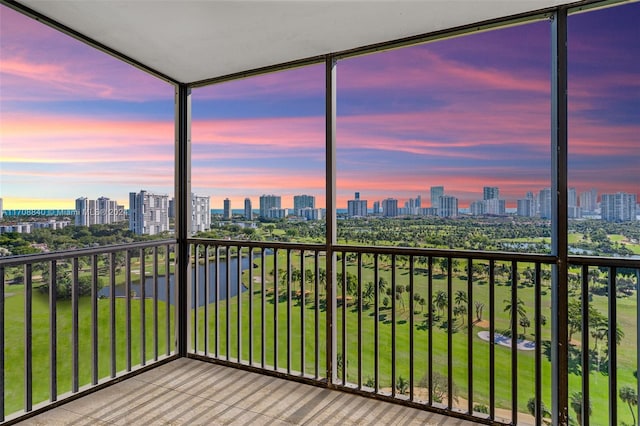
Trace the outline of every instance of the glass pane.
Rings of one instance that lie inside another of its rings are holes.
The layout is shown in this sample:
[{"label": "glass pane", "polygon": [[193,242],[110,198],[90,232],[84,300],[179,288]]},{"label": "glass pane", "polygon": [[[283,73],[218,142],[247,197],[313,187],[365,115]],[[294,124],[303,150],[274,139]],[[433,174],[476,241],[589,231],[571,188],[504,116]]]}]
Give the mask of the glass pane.
[{"label": "glass pane", "polygon": [[210,197],[213,220],[210,230],[199,235],[207,237],[222,238],[311,242],[324,241],[325,171],[324,66],[316,65],[214,85],[194,90],[193,101],[192,189],[194,193]]}]

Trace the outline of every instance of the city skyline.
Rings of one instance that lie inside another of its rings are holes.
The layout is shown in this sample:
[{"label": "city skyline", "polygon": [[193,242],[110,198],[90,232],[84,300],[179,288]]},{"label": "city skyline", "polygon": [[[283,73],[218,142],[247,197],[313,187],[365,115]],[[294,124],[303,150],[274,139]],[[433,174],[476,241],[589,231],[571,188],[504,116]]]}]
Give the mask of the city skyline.
[{"label": "city skyline", "polygon": [[[337,178],[338,208],[345,208],[356,190],[371,202],[394,196],[401,201],[422,194],[427,201],[429,186],[442,185],[466,207],[477,198],[482,185],[499,187],[509,209],[527,192],[550,186],[549,97],[549,22],[542,21],[338,62]],[[157,193],[173,194],[173,88],[167,84],[2,6],[0,10],[0,93],[2,169],[0,194],[6,210],[26,208],[70,208],[78,194],[99,194],[126,205],[129,188],[144,188]],[[248,196],[255,202],[264,193],[283,193],[284,201],[296,194],[315,194],[318,207],[324,207],[324,65],[316,65],[193,90],[193,192],[212,197],[212,206],[226,198],[239,207]],[[638,111],[640,63],[639,3],[569,17],[569,186],[583,192],[595,187],[599,193],[639,193]]]}]

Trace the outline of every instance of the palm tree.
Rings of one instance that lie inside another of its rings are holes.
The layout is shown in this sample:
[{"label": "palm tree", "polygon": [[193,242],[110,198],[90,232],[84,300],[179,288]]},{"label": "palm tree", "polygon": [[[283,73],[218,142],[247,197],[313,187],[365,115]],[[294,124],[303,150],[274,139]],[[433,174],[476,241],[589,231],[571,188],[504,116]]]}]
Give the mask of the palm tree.
[{"label": "palm tree", "polygon": [[446,292],[442,290],[439,290],[434,296],[433,304],[439,312],[439,316],[443,315],[444,308],[446,308],[448,304],[448,297]]},{"label": "palm tree", "polygon": [[636,420],[634,411],[633,406],[638,406],[638,396],[634,388],[630,386],[624,386],[620,388],[619,393],[620,399],[628,404],[630,410],[633,418],[633,425],[636,426]]},{"label": "palm tree", "polygon": [[482,319],[482,314],[484,306],[485,306],[484,303],[477,301],[475,303],[475,309],[477,321],[480,322]]},{"label": "palm tree", "polygon": [[[583,400],[582,392],[574,392],[571,396],[570,400],[570,404],[571,408],[575,411],[577,423],[580,425],[582,424],[582,419],[583,403],[586,403]],[[587,406],[586,409],[586,414],[590,416],[592,412],[591,407],[590,401],[586,401]]]},{"label": "palm tree", "polygon": [[[519,318],[526,316],[526,310],[524,306],[524,301],[518,297],[517,302],[517,306],[516,304],[515,310]],[[509,312],[509,316],[510,326],[511,328],[513,325],[513,308],[510,299],[504,299],[505,306],[504,311]]]}]

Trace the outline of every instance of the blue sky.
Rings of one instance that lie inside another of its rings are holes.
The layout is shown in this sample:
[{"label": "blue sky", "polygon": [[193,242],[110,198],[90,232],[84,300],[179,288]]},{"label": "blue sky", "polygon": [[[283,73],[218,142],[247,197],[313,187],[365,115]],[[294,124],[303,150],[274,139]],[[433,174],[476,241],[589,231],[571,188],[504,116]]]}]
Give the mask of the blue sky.
[{"label": "blue sky", "polygon": [[[371,202],[393,196],[401,201],[419,195],[428,200],[429,186],[444,185],[446,192],[460,198],[461,207],[482,196],[482,186],[498,186],[509,207],[527,191],[537,191],[550,185],[550,22],[543,21],[339,61],[338,65],[337,182],[339,208],[358,191]],[[142,189],[173,194],[173,87],[4,7],[0,7],[0,75],[1,151],[0,192],[6,208],[72,208],[74,198],[107,196],[127,204],[128,192]],[[324,66],[316,65],[193,90],[193,192],[212,197],[212,207],[221,208],[223,199],[229,197],[234,208],[241,208],[242,199],[268,193],[282,194],[284,207],[291,206],[291,196],[304,193],[318,196],[317,206],[324,207]],[[595,187],[601,193],[619,191],[640,193],[640,3],[569,16],[570,185],[582,191]]]}]

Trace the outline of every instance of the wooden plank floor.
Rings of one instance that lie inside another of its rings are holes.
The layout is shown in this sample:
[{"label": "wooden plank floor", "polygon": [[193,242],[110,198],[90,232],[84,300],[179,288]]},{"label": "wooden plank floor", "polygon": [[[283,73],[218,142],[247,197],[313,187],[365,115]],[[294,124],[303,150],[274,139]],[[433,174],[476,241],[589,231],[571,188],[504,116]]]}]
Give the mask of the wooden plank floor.
[{"label": "wooden plank floor", "polygon": [[475,423],[438,415],[420,410],[350,394],[185,358],[181,358],[24,421],[23,425],[215,425],[226,424],[249,425],[434,425],[471,425]]}]

